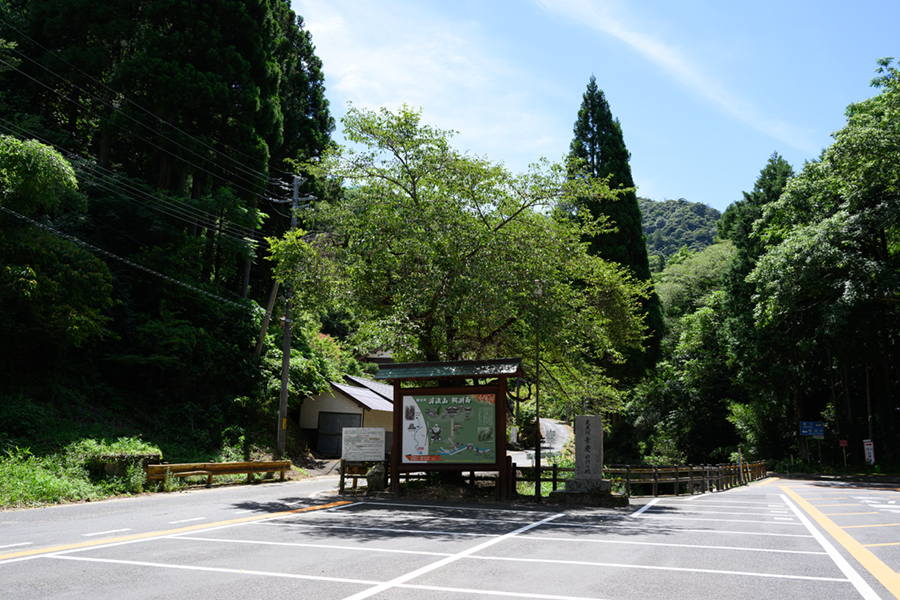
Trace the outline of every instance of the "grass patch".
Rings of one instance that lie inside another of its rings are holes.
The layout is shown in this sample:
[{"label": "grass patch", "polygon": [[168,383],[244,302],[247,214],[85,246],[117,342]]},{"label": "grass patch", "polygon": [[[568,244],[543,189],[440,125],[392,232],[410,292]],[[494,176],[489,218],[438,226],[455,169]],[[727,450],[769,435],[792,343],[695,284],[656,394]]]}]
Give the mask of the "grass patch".
[{"label": "grass patch", "polygon": [[[96,500],[111,496],[140,493],[143,489],[145,476],[142,460],[143,456],[160,453],[158,448],[134,437],[112,440],[87,438],[71,443],[59,452],[42,456],[35,456],[27,449],[17,448],[7,448],[0,457],[0,508],[19,508],[78,501]],[[123,463],[117,474],[106,474],[104,466],[110,459]]]}]

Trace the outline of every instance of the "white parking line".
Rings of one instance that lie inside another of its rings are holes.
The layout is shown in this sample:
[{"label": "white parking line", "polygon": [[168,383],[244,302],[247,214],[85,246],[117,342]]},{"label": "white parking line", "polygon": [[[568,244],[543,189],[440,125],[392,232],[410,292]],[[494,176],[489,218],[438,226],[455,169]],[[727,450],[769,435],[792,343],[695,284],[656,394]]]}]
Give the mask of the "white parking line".
[{"label": "white parking line", "polygon": [[563,538],[539,536],[523,536],[519,539],[531,541],[551,541],[585,543],[604,544],[611,544],[681,548],[721,550],[728,550],[752,552],[793,554],[812,555],[825,555],[825,552],[814,551],[785,550],[762,548],[740,547],[709,545],[683,544],[630,541],[622,540],[598,539]]},{"label": "white parking line", "polygon": [[324,581],[342,583],[350,583],[366,585],[374,585],[379,582],[367,580],[360,580],[320,576],[238,569],[196,566],[176,564],[156,563],[141,561],[132,561],[112,559],[106,559],[56,554],[42,556],[41,558],[103,563],[172,569],[187,570],[261,576]]},{"label": "white parking line", "polygon": [[179,520],[168,522],[168,524],[178,524],[182,523],[198,521],[208,519],[205,517],[196,517],[198,518],[194,518]]},{"label": "white parking line", "polygon": [[[416,519],[420,521],[435,520],[473,522],[486,523],[509,524],[521,525],[524,520],[500,519],[485,519],[470,517],[456,517],[423,515],[417,515]],[[406,520],[405,516],[396,517],[392,515],[371,515],[371,518],[388,521],[393,520]],[[341,513],[334,513],[334,515],[338,515],[344,518],[358,518],[360,513],[345,511]]]},{"label": "white parking line", "polygon": [[[777,537],[808,538],[813,537],[807,534],[794,534],[763,532],[754,532],[730,530],[695,529],[668,527],[659,527],[649,524],[622,524],[618,523],[600,524],[585,524],[563,523],[554,522],[547,525],[551,527],[599,528],[616,528],[634,531],[646,531],[650,530],[654,532],[693,533],[725,534],[732,535],[743,535]],[[726,522],[736,522],[733,520],[723,521]]]},{"label": "white parking line", "polygon": [[604,600],[593,597],[590,598],[556,595],[525,593],[521,592],[512,592],[492,591],[481,589],[472,589],[410,584],[399,584],[394,587],[406,589],[414,589],[428,591],[447,592],[455,594],[462,594],[485,595],[510,597],[519,598],[530,598],[546,600]]},{"label": "white parking line", "polygon": [[243,540],[219,538],[210,538],[191,536],[180,536],[176,538],[172,537],[166,539],[179,540],[206,541],[206,542],[240,544],[257,545],[266,545],[309,548],[330,549],[346,551],[356,551],[380,553],[390,553],[445,557],[452,554],[436,552],[390,549],[353,546],[344,546],[324,544],[299,543],[295,542],[277,542],[261,540]]},{"label": "white parking line", "polygon": [[527,531],[533,529],[562,516],[562,513],[557,513],[537,522],[530,524],[496,538],[489,540],[453,555],[447,557],[436,562],[398,577],[390,581],[379,584],[370,589],[348,597],[344,600],[362,600],[404,583],[459,560],[471,556],[475,553]]},{"label": "white parking line", "polygon": [[633,518],[637,517],[649,509],[655,504],[659,502],[659,499],[654,499],[649,502],[638,510],[629,516]]},{"label": "white parking line", "polygon": [[703,517],[682,517],[666,515],[645,514],[638,518],[643,519],[679,520],[689,520],[694,521],[698,520],[710,522],[725,523],[749,523],[758,524],[781,525],[800,525],[795,522],[790,522],[758,520],[732,519],[711,519]]},{"label": "white parking line", "polygon": [[630,569],[714,574],[719,575],[734,575],[752,577],[797,580],[831,582],[843,582],[850,583],[849,579],[800,575],[794,575],[723,570],[649,565],[641,565],[622,563],[610,563],[548,559],[542,559],[490,556],[469,556],[470,559],[515,562],[574,565],[596,567],[604,567],[620,569]]},{"label": "white parking line", "polygon": [[782,498],[830,556],[836,565],[848,578],[865,600],[880,600],[880,596],[871,588],[859,574],[821,533],[812,524],[803,512],[786,495]]},{"label": "white parking line", "polygon": [[17,543],[4,545],[0,545],[0,549],[5,548],[17,547],[22,546],[33,545],[33,543],[29,542],[24,542],[22,543]]},{"label": "white parking line", "polygon": [[87,537],[105,535],[114,533],[118,533],[133,530],[130,528],[126,528],[122,529],[112,530],[100,532],[82,534],[82,536]]}]

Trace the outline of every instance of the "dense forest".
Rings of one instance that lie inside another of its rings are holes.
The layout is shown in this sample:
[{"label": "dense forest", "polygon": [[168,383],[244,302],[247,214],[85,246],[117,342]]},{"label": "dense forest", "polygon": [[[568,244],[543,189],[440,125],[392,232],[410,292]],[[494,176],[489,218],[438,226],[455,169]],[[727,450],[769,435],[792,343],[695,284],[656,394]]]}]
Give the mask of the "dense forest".
[{"label": "dense forest", "polygon": [[[306,159],[320,154],[335,128],[325,99],[321,64],[302,22],[285,1],[131,2],[103,3],[36,0],[2,3],[0,35],[4,39],[0,131],[4,135],[3,194],[0,217],[0,434],[2,445],[43,450],[100,427],[103,435],[143,433],[174,457],[211,452],[226,439],[248,439],[270,429],[272,389],[277,399],[281,354],[275,326],[256,357],[255,348],[272,279],[266,237],[282,235],[291,225],[280,196],[294,179],[285,159]],[[291,368],[292,393],[297,397],[320,390],[342,370],[357,368],[330,337],[319,336],[319,324],[310,320],[297,330]],[[54,174],[40,169],[65,163],[71,185],[53,187]]]},{"label": "dense forest", "polygon": [[[328,381],[367,370],[359,359],[368,352],[388,351],[398,360],[445,360],[523,356],[528,377],[518,385],[525,418],[532,417],[539,374],[542,414],[561,417],[598,412],[609,415],[608,458],[615,462],[723,462],[737,455],[774,460],[814,459],[797,421],[824,421],[823,462],[839,463],[839,440],[849,440],[848,460],[862,465],[862,439],[874,439],[879,464],[896,463],[900,430],[898,310],[900,72],[881,60],[873,98],[848,106],[846,123],[820,157],[795,169],[777,154],[761,158],[758,180],[735,183],[735,201],[724,213],[684,200],[655,202],[635,197],[624,133],[591,76],[566,164],[539,162],[528,173],[512,174],[501,164],[454,150],[451,133],[423,124],[420,111],[350,109],[341,126],[352,147],[335,146],[323,74],[310,34],[287,0],[208,0],[93,3],[74,0],[5,0],[0,7],[0,452],[50,452],[80,438],[143,435],[172,459],[209,458],[224,446],[271,448],[275,437],[286,304],[293,305],[288,394],[292,424],[304,398],[327,388]],[[296,180],[302,208],[291,215],[290,189]],[[275,279],[280,283],[270,321],[263,323]],[[288,452],[302,452],[305,441],[291,429]]]}]

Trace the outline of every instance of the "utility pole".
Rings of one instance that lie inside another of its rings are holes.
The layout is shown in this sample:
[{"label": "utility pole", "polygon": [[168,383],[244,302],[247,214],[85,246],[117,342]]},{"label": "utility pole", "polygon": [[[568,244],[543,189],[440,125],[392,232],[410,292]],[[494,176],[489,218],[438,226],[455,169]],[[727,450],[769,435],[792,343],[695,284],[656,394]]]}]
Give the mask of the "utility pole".
[{"label": "utility pole", "polygon": [[536,375],[535,398],[535,440],[535,498],[539,503],[541,500],[541,440],[540,415],[540,322],[538,322],[538,327],[535,332],[536,340]]},{"label": "utility pole", "polygon": [[[279,459],[284,455],[286,442],[287,407],[292,329],[292,288],[289,284],[285,286],[285,297],[286,301],[285,314],[283,319],[284,331],[281,383],[281,388],[277,429],[277,452]],[[299,198],[299,186],[306,180],[295,175],[293,182],[291,221],[291,230],[296,229]],[[308,201],[315,200],[314,196],[307,196],[302,199]],[[305,207],[309,206],[308,202]]]}]

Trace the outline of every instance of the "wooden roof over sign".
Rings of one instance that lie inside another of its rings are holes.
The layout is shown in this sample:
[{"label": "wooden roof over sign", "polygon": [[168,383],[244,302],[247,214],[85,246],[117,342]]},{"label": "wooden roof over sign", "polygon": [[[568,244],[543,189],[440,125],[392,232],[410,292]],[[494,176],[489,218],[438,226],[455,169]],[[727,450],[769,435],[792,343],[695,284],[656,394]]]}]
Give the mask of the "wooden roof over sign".
[{"label": "wooden roof over sign", "polygon": [[520,377],[524,375],[521,358],[505,358],[501,359],[460,361],[450,362],[430,362],[383,364],[375,376],[375,380],[432,380],[470,378]]}]

